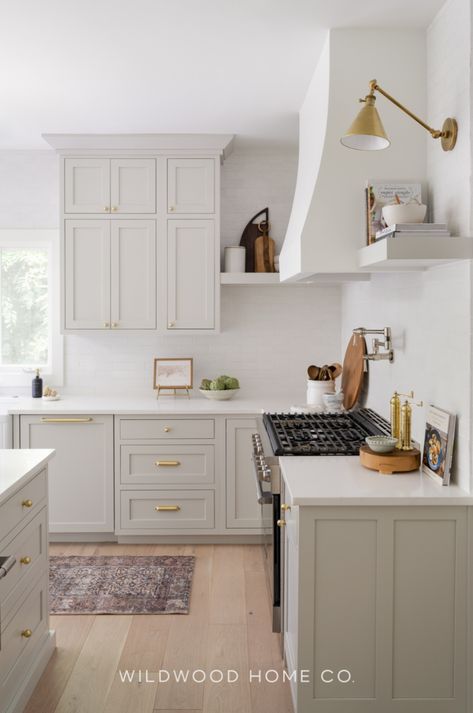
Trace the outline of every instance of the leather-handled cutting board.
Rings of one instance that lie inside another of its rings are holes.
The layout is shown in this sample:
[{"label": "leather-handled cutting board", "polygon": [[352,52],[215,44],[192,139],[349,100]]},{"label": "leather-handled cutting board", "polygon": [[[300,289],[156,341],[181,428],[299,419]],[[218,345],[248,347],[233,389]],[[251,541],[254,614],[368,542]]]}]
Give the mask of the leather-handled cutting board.
[{"label": "leather-handled cutting board", "polygon": [[344,395],[343,406],[348,410],[352,408],[356,405],[362,389],[365,370],[365,362],[364,357],[367,352],[366,342],[363,336],[354,334],[350,339],[346,351],[343,364],[342,379],[342,387]]}]

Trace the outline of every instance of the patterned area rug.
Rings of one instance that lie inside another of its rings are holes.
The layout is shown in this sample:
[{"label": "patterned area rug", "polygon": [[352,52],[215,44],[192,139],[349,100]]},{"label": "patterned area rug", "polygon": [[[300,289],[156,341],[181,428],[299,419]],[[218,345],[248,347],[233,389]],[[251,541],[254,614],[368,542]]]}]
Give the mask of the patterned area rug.
[{"label": "patterned area rug", "polygon": [[189,604],[195,560],[195,556],[50,556],[50,610],[52,614],[188,614]]}]

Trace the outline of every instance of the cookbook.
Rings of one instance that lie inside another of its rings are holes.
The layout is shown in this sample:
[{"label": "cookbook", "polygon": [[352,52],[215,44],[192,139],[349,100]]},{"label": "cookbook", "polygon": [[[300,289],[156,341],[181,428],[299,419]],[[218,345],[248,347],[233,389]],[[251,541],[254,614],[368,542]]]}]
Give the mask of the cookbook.
[{"label": "cookbook", "polygon": [[453,414],[431,405],[427,413],[423,454],[422,471],[442,485],[449,485],[452,460],[454,441],[456,416]]}]

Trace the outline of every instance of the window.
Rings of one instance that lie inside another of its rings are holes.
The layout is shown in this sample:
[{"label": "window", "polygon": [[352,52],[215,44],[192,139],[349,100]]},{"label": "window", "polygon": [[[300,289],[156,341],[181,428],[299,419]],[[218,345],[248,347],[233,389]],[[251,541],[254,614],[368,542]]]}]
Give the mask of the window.
[{"label": "window", "polygon": [[31,380],[31,372],[39,367],[44,378],[52,385],[62,385],[62,340],[59,333],[58,296],[58,232],[51,230],[0,230],[0,385],[19,386],[28,384]]}]

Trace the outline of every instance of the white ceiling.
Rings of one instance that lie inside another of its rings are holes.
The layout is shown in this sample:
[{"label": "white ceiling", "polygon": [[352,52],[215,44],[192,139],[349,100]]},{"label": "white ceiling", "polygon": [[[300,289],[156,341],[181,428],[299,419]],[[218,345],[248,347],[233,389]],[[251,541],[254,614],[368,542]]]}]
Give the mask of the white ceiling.
[{"label": "white ceiling", "polygon": [[295,141],[297,137],[297,113],[314,69],[327,27],[371,26],[426,27],[444,0],[234,0],[13,0],[0,0],[0,149],[46,148],[40,134],[44,132],[84,133],[121,132],[209,132],[236,133],[248,141]]}]

